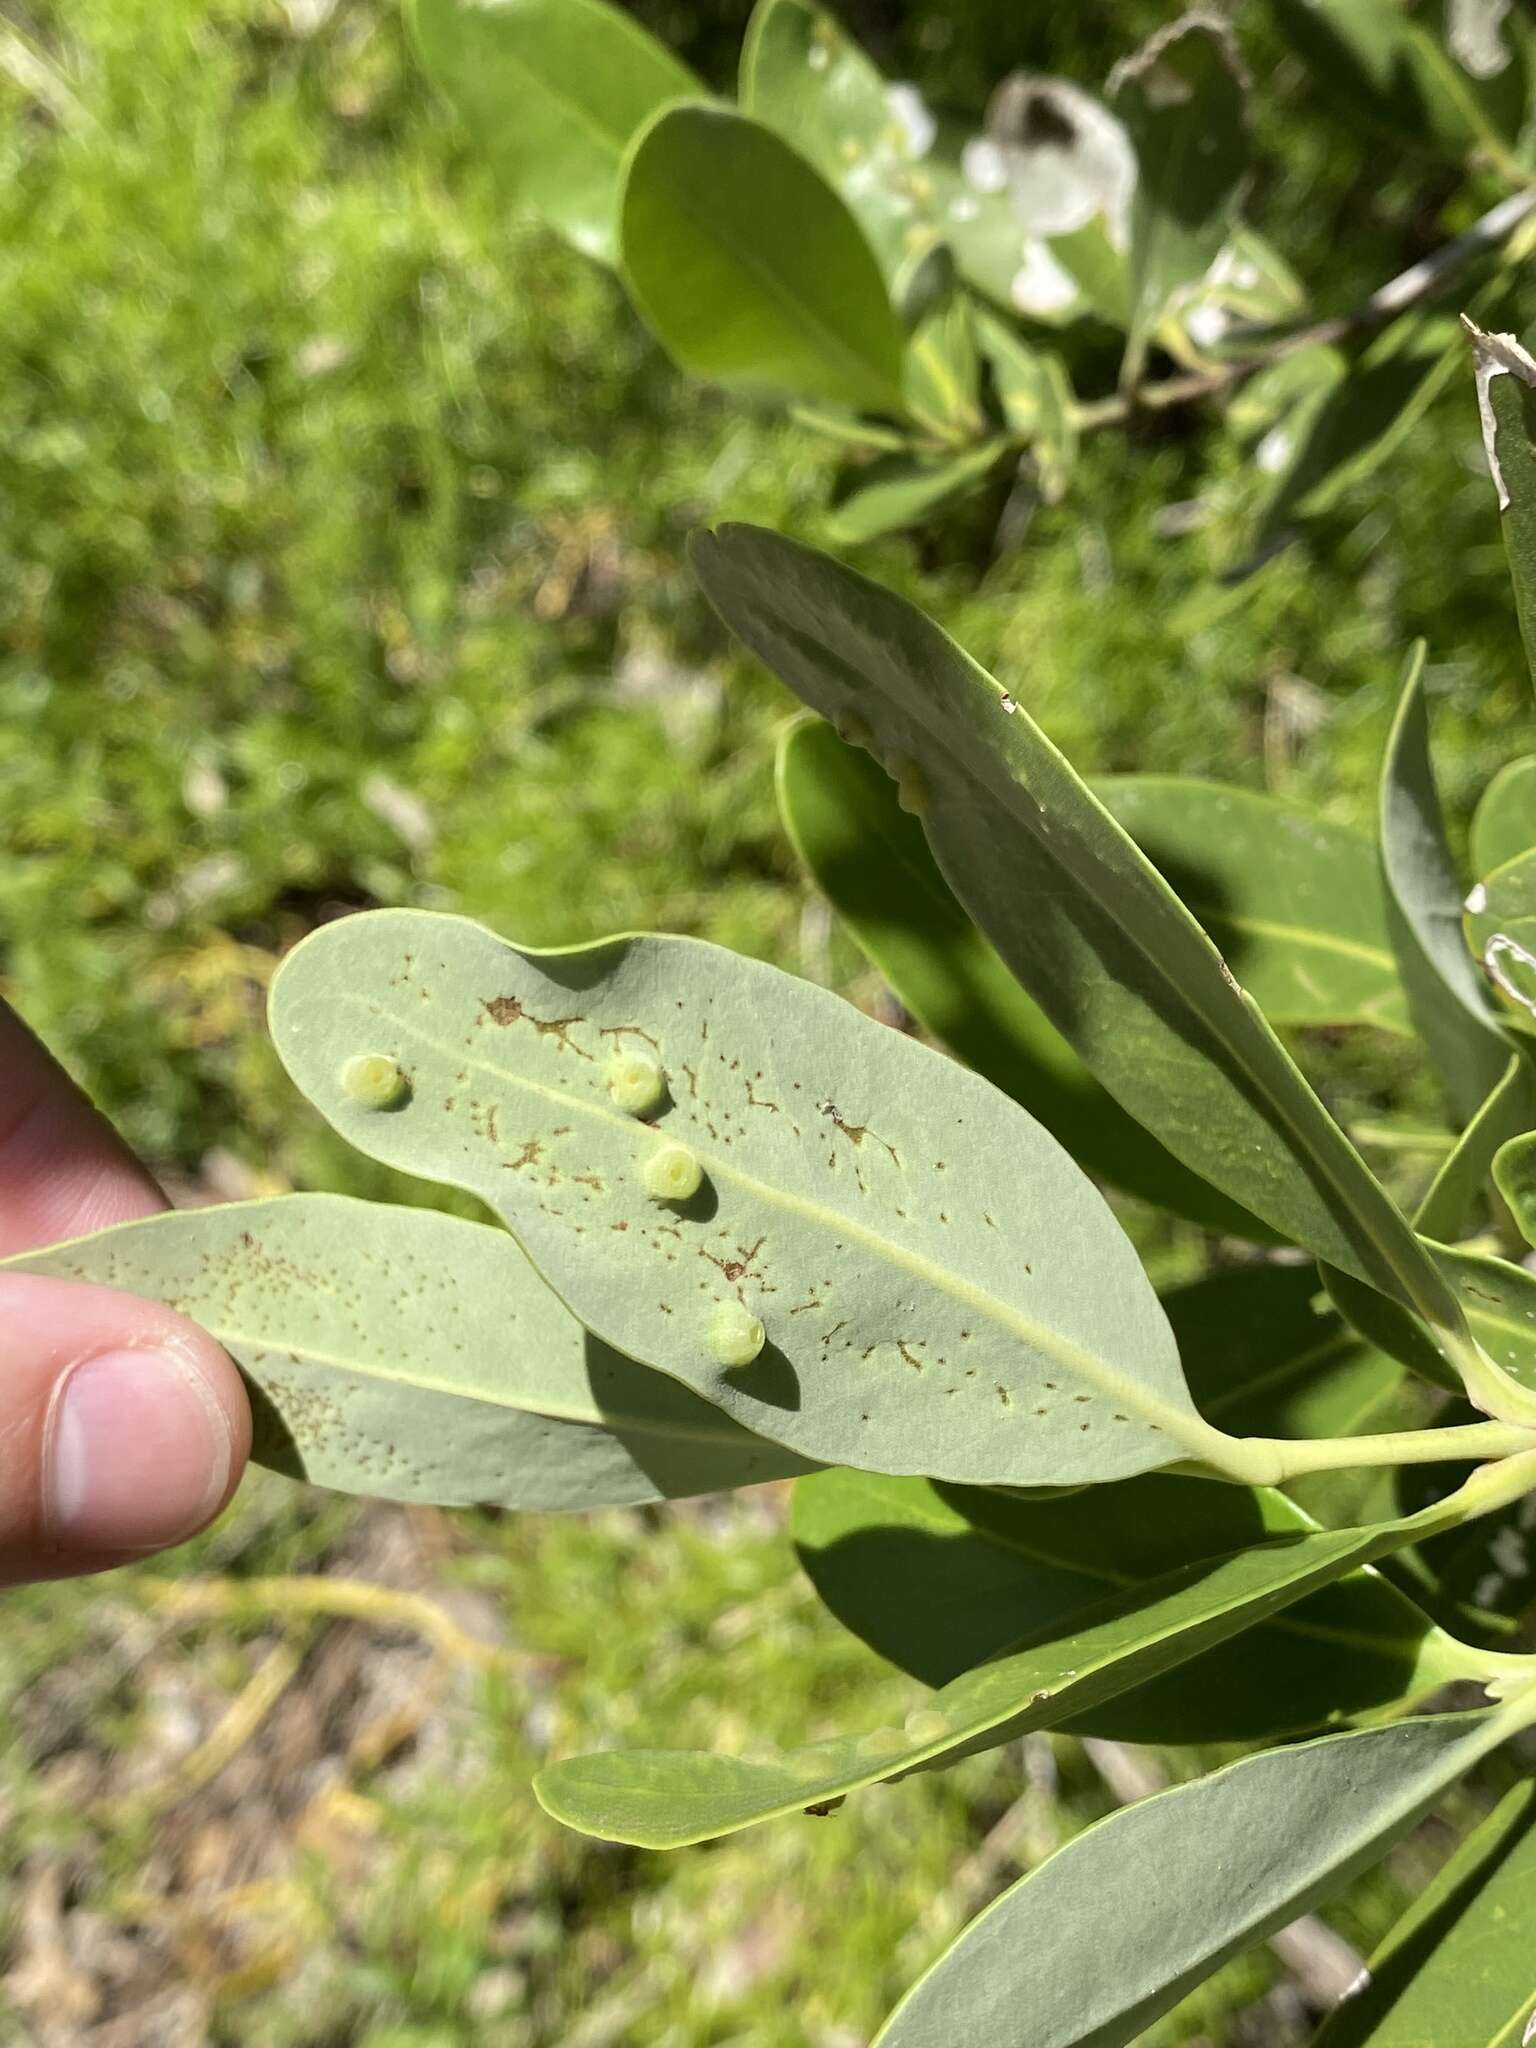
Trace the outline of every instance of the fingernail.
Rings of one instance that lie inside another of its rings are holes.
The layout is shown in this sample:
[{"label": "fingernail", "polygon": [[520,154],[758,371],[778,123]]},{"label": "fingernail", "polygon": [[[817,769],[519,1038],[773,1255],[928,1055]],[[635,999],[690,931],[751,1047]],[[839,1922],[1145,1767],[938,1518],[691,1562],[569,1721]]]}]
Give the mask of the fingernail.
[{"label": "fingernail", "polygon": [[44,1510],[48,1533],[62,1548],[95,1551],[149,1550],[174,1543],[202,1526],[222,1496],[230,1476],[232,1448],[224,1412],[193,1366],[171,1349],[119,1349],[87,1358],[72,1369],[55,1396],[45,1443]]}]

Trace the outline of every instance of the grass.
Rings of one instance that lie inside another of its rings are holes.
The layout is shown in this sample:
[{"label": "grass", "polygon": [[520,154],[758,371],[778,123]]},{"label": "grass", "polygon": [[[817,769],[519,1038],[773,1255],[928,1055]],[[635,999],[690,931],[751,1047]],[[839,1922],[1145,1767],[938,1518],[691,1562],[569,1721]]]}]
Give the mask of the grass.
[{"label": "grass", "polygon": [[[726,513],[816,536],[833,460],[808,433],[682,383],[643,337],[612,282],[505,213],[416,77],[390,6],[352,0],[309,35],[261,0],[38,0],[14,21],[33,60],[0,82],[0,396],[8,428],[0,461],[0,964],[6,990],[139,1147],[171,1180],[232,1193],[305,1185],[380,1194],[395,1184],[317,1128],[281,1076],[261,1030],[261,991],[280,952],[318,919],[374,902],[463,910],[538,944],[637,926],[696,931],[871,998],[869,979],[805,902],[771,809],[771,735],[786,700],[730,651],[683,568],[686,530]],[[899,1716],[911,1689],[820,1614],[790,1557],[775,1496],[575,1522],[362,1509],[257,1477],[219,1527],[173,1563],[11,1599],[0,1684],[17,1736],[0,1763],[0,2041],[239,2043],[239,2048],[851,2047],[996,1883],[1111,1804],[1082,1750],[1047,1738],[855,1801],[843,1814],[664,1860],[577,1841],[541,1818],[526,1785],[541,1756],[626,1739],[737,1744]],[[918,596],[1015,690],[1082,766],[1221,773],[1363,819],[1404,645],[1427,631],[1447,790],[1458,813],[1520,739],[1526,689],[1469,386],[1456,385],[1386,471],[1250,583],[1210,593],[1219,529],[1168,538],[1162,508],[1244,479],[1225,442],[1187,427],[1095,441],[1079,489],[994,560],[986,512],[863,551],[860,565]],[[1407,204],[1423,174],[1325,123],[1294,79],[1266,137],[1267,204],[1328,305],[1351,286],[1335,224],[1352,220],[1384,276],[1434,229]],[[428,1651],[412,1632],[282,1612],[177,1624],[150,1597],[166,1572],[239,1580],[303,1572],[427,1590],[515,1660],[493,1679]],[[1091,79],[1132,28],[1128,9],[1043,10],[1023,52],[1015,7],[978,6],[963,38],[923,7],[883,17],[889,57],[965,102],[1019,55]],[[1200,1992],[1155,2039],[1280,2048],[1288,2019],[1262,1955]],[[745,8],[647,10],[722,82]],[[1431,1841],[1344,1909],[1352,1937],[1368,1943],[1441,1845]],[[232,1709],[251,1724],[222,1771],[204,1745]]]}]

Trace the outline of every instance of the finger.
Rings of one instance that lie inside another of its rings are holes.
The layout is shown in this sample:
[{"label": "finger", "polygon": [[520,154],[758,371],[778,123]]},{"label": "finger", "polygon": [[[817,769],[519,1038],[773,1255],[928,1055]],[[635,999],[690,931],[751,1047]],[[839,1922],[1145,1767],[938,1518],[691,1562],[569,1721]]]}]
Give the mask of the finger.
[{"label": "finger", "polygon": [[93,1571],[181,1541],[214,1518],[233,1493],[249,1449],[249,1406],[238,1376],[220,1347],[186,1318],[159,1304],[84,1283],[6,1272],[0,1280],[0,1584]]},{"label": "finger", "polygon": [[164,1208],[165,1200],[153,1180],[14,1014],[0,1003],[0,1257],[60,1241]]},{"label": "finger", "polygon": [[[0,1584],[93,1571],[183,1540],[219,1512],[234,1491],[250,1447],[250,1413],[243,1384],[223,1350],[193,1324],[160,1304],[71,1281],[0,1272]],[[152,1179],[13,1015],[0,1003],[0,1256],[75,1236],[166,1206]]]}]

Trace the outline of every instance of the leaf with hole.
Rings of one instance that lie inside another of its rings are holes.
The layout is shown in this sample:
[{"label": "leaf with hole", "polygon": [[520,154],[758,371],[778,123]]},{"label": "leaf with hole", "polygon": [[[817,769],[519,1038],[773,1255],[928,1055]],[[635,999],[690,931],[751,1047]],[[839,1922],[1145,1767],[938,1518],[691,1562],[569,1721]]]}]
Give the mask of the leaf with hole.
[{"label": "leaf with hole", "polygon": [[413,0],[412,20],[426,73],[452,104],[511,204],[540,218],[588,255],[609,263],[617,261],[617,202],[622,159],[634,135],[665,102],[701,93],[700,81],[624,9],[595,0]]},{"label": "leaf with hole", "polygon": [[1536,852],[1525,853],[1495,870],[1475,887],[1465,904],[1462,922],[1466,942],[1493,992],[1500,1019],[1524,1034],[1536,1034]]},{"label": "leaf with hole", "polygon": [[588,1336],[503,1231],[435,1212],[318,1193],[154,1215],[3,1263],[9,1269],[89,1281],[165,1302],[207,1328],[236,1360],[253,1395],[256,1459],[291,1477],[353,1493],[395,1500],[547,1510],[634,1504],[757,1483],[806,1469],[805,1461],[751,1434],[668,1377],[649,1371]]},{"label": "leaf with hole", "polygon": [[694,103],[663,108],[638,135],[625,162],[620,205],[621,267],[636,307],[673,359],[689,373],[743,392],[776,394],[900,415],[904,406],[901,384],[903,338],[872,251],[847,206],[809,163],[768,128],[730,109]]},{"label": "leaf with hole", "polygon": [[[574,1314],[608,1344],[683,1380],[742,1424],[812,1459],[985,1483],[1052,1484],[1118,1477],[1232,1447],[1193,1408],[1165,1317],[1129,1243],[1099,1194],[1048,1133],[985,1081],[810,984],[697,940],[639,936],[562,952],[530,953],[461,918],[393,910],[361,914],[317,929],[282,964],[272,988],[272,1035],[293,1079],[342,1134],[372,1157],[477,1194],[500,1215]],[[620,1112],[605,1083],[610,1054],[633,1045],[651,1052],[665,1077],[666,1105],[650,1118]],[[340,1077],[360,1049],[387,1053],[410,1078],[406,1102],[384,1113],[355,1101]],[[749,1366],[723,1371],[707,1343],[713,1312],[734,1303],[762,1321],[767,1343]]]}]

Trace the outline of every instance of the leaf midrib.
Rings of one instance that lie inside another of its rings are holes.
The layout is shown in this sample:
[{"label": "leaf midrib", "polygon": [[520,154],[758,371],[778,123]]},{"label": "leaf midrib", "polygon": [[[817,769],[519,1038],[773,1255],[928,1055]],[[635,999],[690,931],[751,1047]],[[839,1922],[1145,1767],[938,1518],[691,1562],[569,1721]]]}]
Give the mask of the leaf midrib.
[{"label": "leaf midrib", "polygon": [[[779,1190],[692,1142],[689,1148],[714,1179],[730,1183],[785,1212],[798,1214],[817,1227],[860,1240],[874,1254],[992,1322],[1128,1406],[1198,1458],[1231,1439],[1204,1421],[1192,1404],[1188,1413],[1175,1409],[1136,1380],[1127,1378],[1098,1357],[993,1295],[840,1212],[815,1201]],[[441,1056],[453,1069],[467,1067],[632,1137],[635,1121],[580,1095],[570,1094],[441,1042],[401,1014],[370,998],[345,990],[337,1000],[374,1017],[387,1013],[397,1028]]]}]

